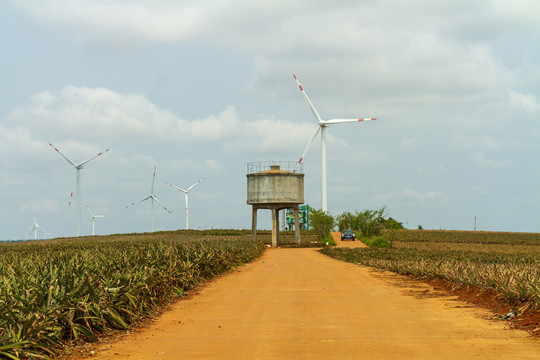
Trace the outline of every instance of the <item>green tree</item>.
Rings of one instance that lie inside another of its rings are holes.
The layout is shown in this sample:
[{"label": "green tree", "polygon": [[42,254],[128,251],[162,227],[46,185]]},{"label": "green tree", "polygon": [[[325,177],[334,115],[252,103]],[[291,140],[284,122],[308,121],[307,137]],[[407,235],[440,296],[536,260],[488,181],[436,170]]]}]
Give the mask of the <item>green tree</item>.
[{"label": "green tree", "polygon": [[358,229],[362,232],[363,235],[367,237],[376,236],[380,235],[382,227],[381,223],[384,218],[384,213],[385,207],[379,210],[365,210],[364,212],[360,213],[357,212]]},{"label": "green tree", "polygon": [[320,210],[311,209],[310,220],[311,229],[315,230],[318,236],[319,240],[322,240],[330,236],[330,231],[334,228],[335,224],[335,220],[333,216],[332,216],[327,212]]},{"label": "green tree", "polygon": [[384,229],[393,230],[399,230],[404,229],[403,224],[404,223],[399,222],[396,220],[390,217],[387,219],[383,219],[382,223],[380,224],[382,225]]},{"label": "green tree", "polygon": [[357,217],[351,213],[349,212],[344,212],[336,217],[336,221],[340,232],[347,229],[356,230],[358,229],[358,224]]},{"label": "green tree", "polygon": [[403,224],[390,217],[386,218],[386,207],[383,207],[378,210],[365,210],[361,212],[356,211],[354,215],[349,212],[345,212],[337,216],[336,219],[340,231],[347,229],[351,229],[356,231],[360,231],[364,237],[380,236],[382,229],[396,230],[403,229]]}]

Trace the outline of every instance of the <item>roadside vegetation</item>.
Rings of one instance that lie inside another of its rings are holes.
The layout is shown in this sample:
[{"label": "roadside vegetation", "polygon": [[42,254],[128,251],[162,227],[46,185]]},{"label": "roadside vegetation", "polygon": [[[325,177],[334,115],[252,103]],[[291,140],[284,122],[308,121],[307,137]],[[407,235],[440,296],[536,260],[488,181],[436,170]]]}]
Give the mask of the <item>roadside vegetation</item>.
[{"label": "roadside vegetation", "polygon": [[499,299],[512,305],[521,312],[527,311],[537,313],[540,309],[540,234],[457,231],[404,230],[396,231],[387,230],[381,234],[392,242],[392,248],[374,248],[354,249],[342,248],[322,249],[321,252],[341,260],[386,270],[405,275],[410,275],[425,279],[439,279],[452,283],[454,288],[473,287],[487,291],[493,291]]},{"label": "roadside vegetation", "polygon": [[337,225],[338,231],[349,230],[353,230],[357,239],[364,242],[371,247],[392,247],[391,239],[386,235],[386,233],[404,229],[401,223],[385,214],[386,207],[376,210],[366,210],[362,212],[355,211],[355,213],[345,212],[335,217],[335,218],[327,212],[320,210],[310,209],[310,223],[311,227],[316,233],[320,241],[329,245],[335,245],[330,233]]},{"label": "roadside vegetation", "polygon": [[243,238],[250,236],[240,231],[231,230],[229,235],[221,235],[226,231],[204,234],[175,232],[147,234],[137,234],[31,242],[1,245],[0,258],[0,358],[11,359],[34,359],[54,356],[67,344],[96,340],[101,335],[115,329],[127,329],[145,317],[159,312],[162,307],[200,284],[258,257],[264,249],[264,242],[255,243]]}]

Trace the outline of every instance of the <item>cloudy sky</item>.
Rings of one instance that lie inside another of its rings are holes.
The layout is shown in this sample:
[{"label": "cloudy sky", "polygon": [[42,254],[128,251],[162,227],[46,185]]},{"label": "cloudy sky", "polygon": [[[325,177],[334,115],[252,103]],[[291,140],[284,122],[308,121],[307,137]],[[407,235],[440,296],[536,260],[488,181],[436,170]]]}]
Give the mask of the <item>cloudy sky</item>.
[{"label": "cloudy sky", "polygon": [[[206,179],[190,192],[190,227],[250,228],[251,211],[246,202],[246,163],[254,161],[298,159],[317,124],[292,76],[296,74],[323,119],[377,117],[377,121],[335,125],[328,128],[328,206],[331,213],[387,207],[387,213],[411,228],[473,230],[476,215],[478,230],[540,232],[540,2],[532,0],[452,1],[414,0],[344,1],[152,0],[8,0],[0,3],[1,80],[0,85],[0,239],[23,239],[36,214],[38,224],[53,237],[76,235],[75,205],[69,206],[70,193],[76,189],[75,169],[48,145],[52,144],[77,164],[109,148],[108,152],[86,164],[81,171],[82,233],[92,233],[86,228],[90,216],[84,204],[105,219],[96,219],[96,234],[151,231],[149,201],[125,207],[150,193],[154,165],[157,169],[154,193],[173,214],[156,207],[155,229],[173,230],[185,227],[184,194],[166,185],[165,181],[186,188],[202,177]],[[320,209],[320,145],[317,141],[304,160],[306,203]],[[270,212],[259,213],[260,228],[269,228]]]}]

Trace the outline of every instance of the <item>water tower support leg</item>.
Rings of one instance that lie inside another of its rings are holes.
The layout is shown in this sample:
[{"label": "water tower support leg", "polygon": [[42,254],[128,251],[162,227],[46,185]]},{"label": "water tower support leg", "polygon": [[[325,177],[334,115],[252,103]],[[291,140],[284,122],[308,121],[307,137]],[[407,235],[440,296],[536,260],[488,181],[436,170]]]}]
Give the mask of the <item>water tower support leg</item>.
[{"label": "water tower support leg", "polygon": [[300,242],[300,226],[301,228],[299,221],[299,210],[297,206],[295,209],[294,207],[294,212],[295,230],[295,240],[296,244],[299,244]]},{"label": "water tower support leg", "polygon": [[277,209],[271,209],[272,215],[272,247],[277,247],[277,232],[278,230],[277,225],[277,221],[276,219],[278,215],[277,214]]},{"label": "water tower support leg", "polygon": [[279,244],[279,240],[280,234],[279,236],[280,228],[279,213],[279,209],[276,209],[276,244]]},{"label": "water tower support leg", "polygon": [[255,242],[256,242],[256,238],[257,220],[257,209],[254,205],[252,208],[252,241]]}]

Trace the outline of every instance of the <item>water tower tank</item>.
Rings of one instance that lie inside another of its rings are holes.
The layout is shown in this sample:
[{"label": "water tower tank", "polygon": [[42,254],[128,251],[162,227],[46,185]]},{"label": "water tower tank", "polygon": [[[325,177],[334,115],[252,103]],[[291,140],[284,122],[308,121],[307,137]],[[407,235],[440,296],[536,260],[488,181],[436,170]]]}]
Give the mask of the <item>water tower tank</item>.
[{"label": "water tower tank", "polygon": [[[301,165],[296,162],[257,162],[248,164],[247,183],[247,204],[252,205],[253,209],[252,218],[252,234],[253,240],[256,240],[257,209],[268,209],[272,210],[272,245],[276,247],[278,242],[279,220],[278,212],[282,209],[293,208],[295,215],[295,224],[299,224],[298,219],[298,205],[304,203],[304,176]],[[300,237],[299,226],[295,226],[296,236],[296,242],[300,242]]]},{"label": "water tower tank", "polygon": [[253,205],[276,204],[282,203],[285,204],[304,204],[304,175],[295,169],[291,171],[283,170],[279,164],[272,163],[267,171],[265,170],[247,174],[247,203]]}]

